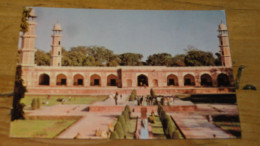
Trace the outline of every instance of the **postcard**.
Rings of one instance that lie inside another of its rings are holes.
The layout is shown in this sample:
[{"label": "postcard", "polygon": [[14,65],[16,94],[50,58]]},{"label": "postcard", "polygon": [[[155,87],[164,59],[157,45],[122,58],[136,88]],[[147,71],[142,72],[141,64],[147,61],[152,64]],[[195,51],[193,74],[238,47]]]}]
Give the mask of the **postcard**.
[{"label": "postcard", "polygon": [[118,10],[27,7],[23,9],[20,30],[20,38],[18,46],[19,59],[17,59],[17,67],[10,133],[10,137],[70,139],[195,139],[215,139],[240,138],[241,134],[239,116],[236,98],[235,86],[229,42],[228,29],[224,10],[204,11],[144,10]]}]

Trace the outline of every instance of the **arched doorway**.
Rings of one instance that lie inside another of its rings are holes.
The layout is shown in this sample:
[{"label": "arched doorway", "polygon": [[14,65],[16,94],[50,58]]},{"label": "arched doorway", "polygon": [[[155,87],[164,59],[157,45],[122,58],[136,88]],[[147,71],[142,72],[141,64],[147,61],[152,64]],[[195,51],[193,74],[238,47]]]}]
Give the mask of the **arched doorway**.
[{"label": "arched doorway", "polygon": [[212,79],[210,75],[208,74],[203,74],[201,77],[201,86],[207,87],[211,87],[212,85]]},{"label": "arched doorway", "polygon": [[223,86],[224,87],[230,86],[230,82],[228,76],[226,74],[220,73],[222,74],[219,74],[217,78],[218,86],[219,87]]},{"label": "arched doorway", "polygon": [[132,87],[132,81],[133,80],[129,79],[127,81],[127,87]]},{"label": "arched doorway", "polygon": [[101,79],[99,75],[95,74],[91,76],[91,81],[90,86],[101,86]]},{"label": "arched doorway", "polygon": [[49,75],[45,74],[41,74],[39,78],[39,85],[49,85],[50,84],[50,80]]},{"label": "arched doorway", "polygon": [[78,74],[74,75],[74,86],[83,86],[84,84],[84,79],[82,75]]},{"label": "arched doorway", "polygon": [[148,83],[148,77],[144,75],[139,75],[137,79],[138,79],[138,86],[143,86],[148,87],[149,86]]},{"label": "arched doorway", "polygon": [[57,77],[56,81],[56,85],[61,86],[66,86],[67,84],[67,77],[63,74],[59,74]]},{"label": "arched doorway", "polygon": [[178,79],[176,75],[170,74],[172,75],[168,75],[167,80],[167,86],[178,86]]},{"label": "arched doorway", "polygon": [[117,86],[117,76],[116,76],[112,74],[108,76],[107,79],[107,86]]},{"label": "arched doorway", "polygon": [[155,79],[153,81],[153,87],[158,87],[158,81],[159,80]]},{"label": "arched doorway", "polygon": [[184,86],[194,86],[195,84],[195,79],[193,75],[189,74],[188,74],[184,76]]}]

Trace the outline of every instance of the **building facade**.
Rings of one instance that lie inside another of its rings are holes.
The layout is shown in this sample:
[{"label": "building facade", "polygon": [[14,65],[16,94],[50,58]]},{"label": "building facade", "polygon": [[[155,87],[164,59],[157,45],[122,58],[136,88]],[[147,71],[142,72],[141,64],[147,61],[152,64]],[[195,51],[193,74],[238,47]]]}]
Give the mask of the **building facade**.
[{"label": "building facade", "polygon": [[218,36],[221,55],[222,66],[208,66],[186,67],[147,66],[129,66],[107,67],[70,67],[62,66],[62,44],[62,28],[60,24],[55,24],[53,28],[51,56],[51,66],[37,66],[34,61],[35,55],[35,38],[36,40],[35,28],[37,24],[35,21],[36,16],[33,8],[28,18],[28,31],[22,34],[22,44],[20,50],[20,63],[22,67],[23,78],[29,94],[69,94],[74,95],[97,94],[107,95],[115,92],[128,94],[134,89],[136,89],[138,94],[144,95],[149,94],[149,90],[153,88],[157,94],[168,95],[183,93],[195,94],[198,93],[229,93],[234,91],[234,83],[231,58],[230,53],[228,38],[227,28],[225,24],[221,23],[218,28],[219,34]]}]

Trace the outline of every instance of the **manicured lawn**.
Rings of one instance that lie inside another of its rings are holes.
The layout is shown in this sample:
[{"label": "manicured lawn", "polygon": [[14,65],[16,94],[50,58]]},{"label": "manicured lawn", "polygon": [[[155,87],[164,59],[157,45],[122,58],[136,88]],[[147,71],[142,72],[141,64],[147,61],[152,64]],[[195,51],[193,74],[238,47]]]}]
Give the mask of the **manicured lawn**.
[{"label": "manicured lawn", "polygon": [[76,121],[74,120],[16,120],[13,122],[11,122],[10,135],[12,137],[33,137],[48,138],[52,138],[56,136],[63,130],[71,125]]},{"label": "manicured lawn", "polygon": [[[35,98],[39,98],[40,100],[41,106],[50,106],[58,104],[63,104],[61,103],[63,102],[58,102],[57,99],[61,99],[66,100],[63,103],[64,104],[91,104],[97,101],[102,101],[106,99],[108,97],[106,96],[58,96],[56,95],[50,96],[49,100],[47,99],[47,95],[39,95],[31,96],[33,95],[28,96],[27,94],[20,102],[25,104],[27,109],[31,107],[31,103],[34,97]],[[48,105],[47,103],[48,101]]]},{"label": "manicured lawn", "polygon": [[166,135],[165,137],[163,129],[162,124],[158,116],[155,117],[156,121],[155,119],[156,122],[151,124],[152,128],[152,132],[155,138],[158,139],[166,139]]}]

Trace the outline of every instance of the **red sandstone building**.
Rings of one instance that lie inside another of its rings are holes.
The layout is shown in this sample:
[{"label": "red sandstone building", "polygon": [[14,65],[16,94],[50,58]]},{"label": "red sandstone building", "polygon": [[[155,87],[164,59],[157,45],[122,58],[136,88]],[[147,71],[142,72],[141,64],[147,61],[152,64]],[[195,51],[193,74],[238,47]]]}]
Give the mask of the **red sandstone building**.
[{"label": "red sandstone building", "polygon": [[120,93],[129,93],[134,89],[136,89],[138,94],[149,94],[149,89],[153,88],[157,94],[168,95],[179,93],[228,93],[234,90],[234,84],[230,51],[229,45],[227,28],[225,24],[221,23],[218,29],[219,46],[221,53],[222,66],[209,66],[187,67],[146,66],[129,66],[107,67],[68,67],[62,66],[61,60],[62,58],[61,46],[62,34],[61,35],[62,29],[60,24],[55,24],[53,28],[51,58],[51,66],[37,66],[34,61],[36,49],[35,48],[35,38],[36,40],[35,28],[37,24],[34,19],[36,18],[35,12],[33,8],[28,19],[28,31],[22,34],[21,48],[20,51],[20,63],[22,67],[23,77],[29,94],[69,94],[73,95],[94,94],[101,94],[106,95],[117,92]]}]

